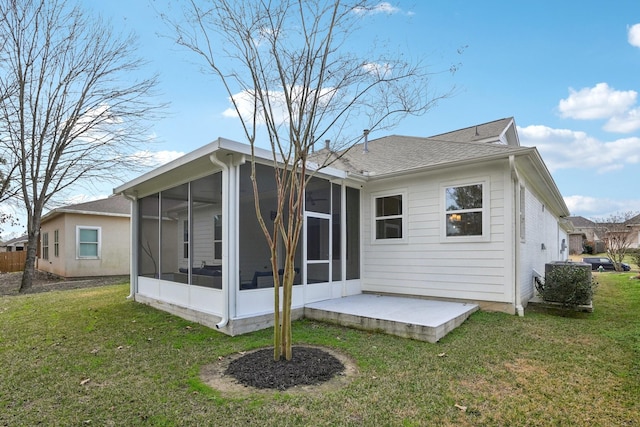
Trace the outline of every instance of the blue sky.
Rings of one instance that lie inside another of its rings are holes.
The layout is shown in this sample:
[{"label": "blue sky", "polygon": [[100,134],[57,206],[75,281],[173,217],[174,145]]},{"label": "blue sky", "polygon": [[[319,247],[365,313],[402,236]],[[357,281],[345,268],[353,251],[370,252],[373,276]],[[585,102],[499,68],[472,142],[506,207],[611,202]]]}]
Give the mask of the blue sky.
[{"label": "blue sky", "polygon": [[[455,86],[455,96],[443,101],[424,116],[407,119],[390,132],[370,135],[374,139],[389,133],[417,136],[428,136],[512,116],[518,125],[521,145],[538,147],[572,213],[590,218],[621,211],[640,211],[640,194],[637,190],[640,164],[640,0],[624,0],[608,3],[589,0],[574,2],[541,0],[524,2],[504,1],[431,0],[379,2],[379,13],[363,16],[363,38],[352,40],[350,48],[356,49],[369,38],[386,39],[401,52],[422,59],[436,70],[448,70],[452,64],[461,64],[456,74],[445,72],[433,76],[435,90],[445,91]],[[237,119],[222,115],[231,106],[218,81],[201,71],[196,57],[173,44],[169,32],[153,9],[166,10],[166,0],[117,0],[101,1],[85,0],[84,7],[110,20],[116,31],[134,31],[140,38],[139,55],[148,60],[147,71],[159,73],[161,83],[159,100],[170,103],[167,117],[153,126],[156,143],[151,148],[159,158],[168,159],[195,149],[219,137],[244,141]],[[102,193],[85,194],[79,189],[77,200],[109,195],[112,185],[107,185]],[[357,123],[355,132],[361,132],[362,126]]]}]

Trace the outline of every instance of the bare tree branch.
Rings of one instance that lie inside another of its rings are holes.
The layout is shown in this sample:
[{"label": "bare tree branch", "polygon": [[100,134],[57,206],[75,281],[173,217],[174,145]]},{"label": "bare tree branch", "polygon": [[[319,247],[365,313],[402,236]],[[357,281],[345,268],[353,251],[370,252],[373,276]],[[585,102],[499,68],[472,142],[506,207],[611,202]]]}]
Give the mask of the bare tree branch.
[{"label": "bare tree branch", "polygon": [[[278,197],[276,217],[270,229],[260,214],[260,198],[255,173],[255,155],[251,158],[256,214],[270,248],[275,292],[274,358],[291,358],[291,336],[290,321],[292,287],[294,275],[294,256],[301,232],[306,184],[316,171],[307,171],[307,162],[317,140],[332,140],[332,149],[325,152],[324,158],[315,152],[314,161],[321,169],[337,159],[335,151],[347,149],[360,140],[362,134],[353,135],[353,123],[360,123],[371,131],[391,128],[408,115],[422,115],[451,93],[433,94],[429,84],[433,75],[424,65],[407,62],[396,51],[387,56],[376,52],[376,48],[355,52],[345,49],[347,41],[363,22],[362,12],[372,7],[367,0],[344,1],[336,0],[284,0],[276,2],[265,0],[220,0],[204,4],[191,0],[179,20],[168,14],[162,15],[175,34],[177,43],[195,54],[205,66],[222,84],[240,120],[246,137],[254,154],[258,131],[266,133],[271,151]],[[285,248],[282,313],[279,313],[279,286],[277,246],[280,240]]]},{"label": "bare tree branch", "polygon": [[636,212],[629,211],[627,212],[619,212],[612,214],[605,218],[594,219],[596,236],[605,243],[606,253],[613,262],[616,271],[623,271],[621,265],[633,241],[634,236],[632,232],[630,221],[639,214]]},{"label": "bare tree branch", "polygon": [[88,17],[83,10],[62,0],[0,0],[0,33],[6,35],[0,47],[0,93],[4,96],[0,103],[0,156],[6,160],[2,175],[12,177],[8,192],[21,200],[27,213],[28,253],[22,289],[30,286],[43,209],[52,199],[81,182],[92,181],[114,181],[125,173],[139,168],[139,159],[134,155],[142,144],[149,143],[148,124],[164,107],[151,101],[157,77],[135,78],[145,63],[135,57],[136,37],[117,35],[102,21]]}]

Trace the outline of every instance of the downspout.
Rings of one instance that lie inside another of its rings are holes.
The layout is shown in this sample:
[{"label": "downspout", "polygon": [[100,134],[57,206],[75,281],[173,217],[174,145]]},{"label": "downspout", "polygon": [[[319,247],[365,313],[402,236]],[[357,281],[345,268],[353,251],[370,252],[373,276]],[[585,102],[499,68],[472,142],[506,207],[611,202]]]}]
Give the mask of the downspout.
[{"label": "downspout", "polygon": [[509,164],[511,172],[512,183],[514,183],[514,189],[513,193],[514,201],[513,210],[514,226],[514,246],[515,254],[514,271],[515,287],[514,304],[516,312],[520,317],[524,317],[524,307],[522,306],[521,295],[521,288],[519,274],[520,250],[521,239],[520,230],[520,220],[518,208],[520,201],[519,193],[520,191],[520,178],[515,166],[515,157],[512,155],[509,156]]},{"label": "downspout", "polygon": [[135,299],[135,295],[138,290],[138,278],[137,274],[138,260],[138,241],[137,237],[138,223],[138,204],[136,195],[133,195],[122,193],[123,196],[131,202],[130,217],[130,239],[131,237],[130,246],[130,293],[125,299]]},{"label": "downspout", "polygon": [[[226,246],[223,252],[223,283],[222,281],[223,310],[222,317],[219,323],[215,324],[217,330],[223,328],[228,324],[229,318],[229,273],[230,271],[228,267],[229,254],[228,247],[229,242],[228,235],[228,229],[229,217],[228,212],[223,212],[223,222],[222,226],[223,232],[223,246]],[[209,156],[210,161],[214,164],[222,168],[223,172],[222,179],[222,203],[223,209],[228,209],[229,187],[229,166],[218,158],[215,152]],[[224,255],[226,255],[227,266],[225,264]],[[226,275],[224,272],[226,266]]]}]

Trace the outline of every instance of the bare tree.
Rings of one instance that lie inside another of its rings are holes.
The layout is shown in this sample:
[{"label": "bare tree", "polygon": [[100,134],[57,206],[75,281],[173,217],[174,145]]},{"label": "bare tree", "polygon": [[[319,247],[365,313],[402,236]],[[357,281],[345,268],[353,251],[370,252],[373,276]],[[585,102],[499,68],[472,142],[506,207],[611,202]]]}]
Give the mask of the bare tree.
[{"label": "bare tree", "polygon": [[630,220],[637,216],[638,213],[630,212],[616,213],[612,214],[605,218],[597,219],[593,219],[595,226],[595,233],[605,244],[606,253],[614,264],[616,271],[621,271],[623,270],[621,265],[633,240],[633,234],[630,224]]},{"label": "bare tree", "polygon": [[[431,76],[423,66],[402,60],[399,52],[385,56],[361,46],[357,52],[346,50],[345,43],[373,7],[366,1],[313,0],[309,1],[287,0],[278,1],[230,0],[203,3],[193,0],[183,10],[185,20],[178,22],[165,15],[177,36],[177,43],[198,55],[207,70],[221,82],[240,119],[246,137],[252,148],[252,175],[256,215],[270,249],[274,284],[274,360],[291,359],[291,309],[295,254],[301,233],[305,187],[314,172],[336,160],[335,152],[346,149],[360,141],[363,128],[373,131],[393,126],[407,114],[423,114],[445,95],[433,96],[429,87]],[[271,149],[277,192],[277,214],[270,226],[262,216],[255,167],[255,149],[262,131]],[[312,169],[308,162],[314,142],[332,140],[332,149],[322,158],[315,152]],[[284,263],[278,261],[277,248],[280,240],[284,248]],[[278,272],[279,263],[284,265],[284,273],[281,280]],[[282,286],[282,313],[280,313],[280,290]],[[352,128],[359,123],[357,134]]]},{"label": "bare tree", "polygon": [[34,270],[41,218],[44,208],[52,199],[80,183],[91,183],[100,180],[114,180],[137,164],[134,154],[145,140],[147,120],[160,108],[150,102],[157,77],[137,78],[144,63],[134,56],[135,40],[133,36],[115,35],[107,24],[98,19],[91,19],[77,6],[68,4],[63,0],[0,0],[0,31],[5,37],[0,47],[0,94],[5,95],[0,104],[0,156],[6,160],[5,171],[14,171],[10,189],[20,200],[26,210],[28,238],[27,257],[20,291],[31,287]]}]

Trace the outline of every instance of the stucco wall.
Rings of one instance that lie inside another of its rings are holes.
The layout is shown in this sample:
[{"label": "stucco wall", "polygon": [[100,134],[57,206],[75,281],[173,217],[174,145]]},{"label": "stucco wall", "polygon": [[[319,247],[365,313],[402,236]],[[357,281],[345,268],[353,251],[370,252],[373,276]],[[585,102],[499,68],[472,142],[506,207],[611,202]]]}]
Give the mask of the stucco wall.
[{"label": "stucco wall", "polygon": [[[130,221],[128,217],[121,217],[65,213],[49,221],[42,225],[41,232],[49,232],[49,261],[40,260],[39,269],[66,277],[79,277],[121,275],[129,274],[130,266]],[[77,255],[76,232],[76,226],[100,227],[101,241],[100,255],[98,259],[79,259]],[[55,229],[59,230],[59,257],[54,256],[54,233]]]}]

